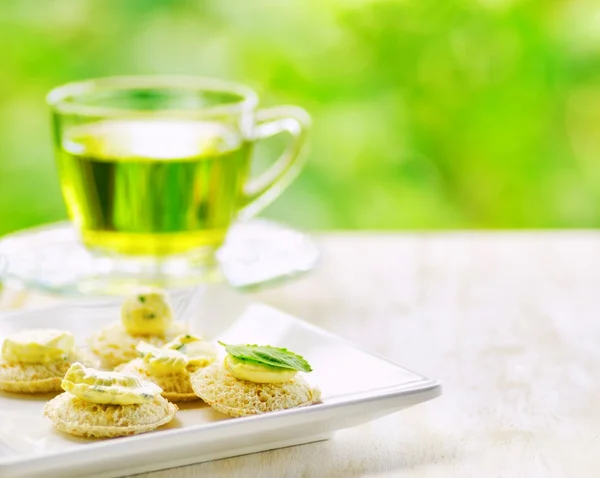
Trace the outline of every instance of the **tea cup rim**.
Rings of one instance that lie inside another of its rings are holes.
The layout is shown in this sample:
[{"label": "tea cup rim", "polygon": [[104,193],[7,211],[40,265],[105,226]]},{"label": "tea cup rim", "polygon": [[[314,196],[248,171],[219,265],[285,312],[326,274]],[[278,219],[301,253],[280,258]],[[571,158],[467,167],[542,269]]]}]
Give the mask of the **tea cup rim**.
[{"label": "tea cup rim", "polygon": [[[50,90],[46,97],[46,102],[55,112],[63,114],[73,114],[87,116],[120,116],[125,115],[156,116],[157,111],[162,115],[191,116],[199,116],[229,113],[238,113],[255,109],[258,104],[258,95],[254,90],[244,84],[215,78],[184,75],[128,75],[126,76],[113,76],[101,77],[65,83]],[[228,92],[238,96],[240,100],[204,108],[190,109],[165,108],[160,110],[143,110],[132,108],[124,108],[101,106],[79,103],[73,99],[99,90],[144,88],[156,87],[192,89],[201,91]]]}]

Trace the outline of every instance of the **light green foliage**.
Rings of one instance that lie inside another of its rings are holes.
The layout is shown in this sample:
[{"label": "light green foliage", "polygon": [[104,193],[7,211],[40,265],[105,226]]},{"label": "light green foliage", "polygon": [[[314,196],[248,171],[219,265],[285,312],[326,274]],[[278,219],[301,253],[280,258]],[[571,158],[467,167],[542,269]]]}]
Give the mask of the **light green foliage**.
[{"label": "light green foliage", "polygon": [[[51,87],[72,80],[116,74],[184,73],[220,77],[248,83],[259,91],[265,105],[287,103],[303,105],[314,117],[309,163],[300,179],[264,214],[308,228],[496,228],[600,226],[600,85],[600,34],[595,21],[600,13],[600,4],[594,1],[456,0],[258,0],[166,1],[150,0],[56,1],[21,0],[0,2],[0,37],[2,65],[0,93],[0,233],[65,217],[52,155],[48,114],[43,97]],[[280,141],[272,141],[258,149],[260,165],[276,154]]]}]

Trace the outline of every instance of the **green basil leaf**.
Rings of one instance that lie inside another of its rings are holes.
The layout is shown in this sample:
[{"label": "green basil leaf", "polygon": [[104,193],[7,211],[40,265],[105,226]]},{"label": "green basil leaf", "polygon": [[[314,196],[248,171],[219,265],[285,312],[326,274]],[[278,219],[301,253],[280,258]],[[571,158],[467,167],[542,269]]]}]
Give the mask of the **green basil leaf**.
[{"label": "green basil leaf", "polygon": [[284,348],[279,348],[268,346],[262,346],[249,344],[245,345],[235,345],[227,344],[219,342],[231,356],[242,361],[262,364],[278,368],[307,372],[311,372],[312,368],[304,358]]}]

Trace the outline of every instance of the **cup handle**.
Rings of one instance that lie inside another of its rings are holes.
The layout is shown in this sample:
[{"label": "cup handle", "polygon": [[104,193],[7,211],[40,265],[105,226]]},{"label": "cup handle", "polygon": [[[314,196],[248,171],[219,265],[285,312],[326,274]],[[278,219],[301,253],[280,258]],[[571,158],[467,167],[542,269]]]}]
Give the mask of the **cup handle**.
[{"label": "cup handle", "polygon": [[252,217],[274,200],[295,178],[303,167],[302,157],[301,153],[306,141],[307,132],[311,123],[310,117],[304,109],[294,106],[279,106],[258,111],[255,116],[257,124],[254,139],[261,140],[285,132],[291,136],[291,140],[283,153],[269,169],[247,183],[242,194],[242,206],[237,216],[243,219]]}]

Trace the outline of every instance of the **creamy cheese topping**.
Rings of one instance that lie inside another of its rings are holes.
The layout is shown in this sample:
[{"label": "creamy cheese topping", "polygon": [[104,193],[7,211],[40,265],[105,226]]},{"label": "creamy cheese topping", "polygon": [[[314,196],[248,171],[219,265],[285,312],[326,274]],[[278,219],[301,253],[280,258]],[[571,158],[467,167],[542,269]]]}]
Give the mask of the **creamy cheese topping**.
[{"label": "creamy cheese topping", "polygon": [[63,389],[83,401],[100,404],[127,405],[149,403],[163,391],[158,385],[141,379],[134,375],[115,372],[107,372],[85,367],[79,363],[74,363],[67,372],[61,383]]},{"label": "creamy cheese topping", "polygon": [[41,364],[64,359],[71,351],[75,344],[75,340],[72,334],[68,332],[52,329],[38,329],[17,333],[6,338],[2,346],[2,357],[9,362],[37,363]]},{"label": "creamy cheese topping", "polygon": [[284,383],[289,381],[297,374],[296,370],[285,369],[271,366],[264,364],[246,362],[238,359],[228,354],[225,358],[224,365],[231,373],[236,378],[257,383]]},{"label": "creamy cheese topping", "polygon": [[188,365],[195,368],[207,366],[215,360],[217,356],[217,351],[213,343],[196,336],[188,334],[184,334],[177,337],[162,347],[165,349],[169,349],[178,351],[188,357]]},{"label": "creamy cheese topping", "polygon": [[130,335],[164,335],[169,326],[172,322],[172,310],[167,298],[163,292],[149,289],[134,295],[127,298],[123,304],[121,312],[122,324]]},{"label": "creamy cheese topping", "polygon": [[136,348],[141,355],[143,360],[149,367],[152,373],[158,375],[166,375],[174,373],[179,373],[185,370],[188,364],[188,358],[183,354],[175,350],[163,348],[158,348],[144,342],[141,342]]},{"label": "creamy cheese topping", "polygon": [[208,365],[214,361],[216,357],[216,350],[213,344],[193,335],[186,334],[179,336],[162,347],[158,348],[144,342],[140,342],[136,348],[141,355],[145,363],[147,363],[153,374],[160,375],[164,375],[181,372],[188,367],[193,368],[202,367]]}]

